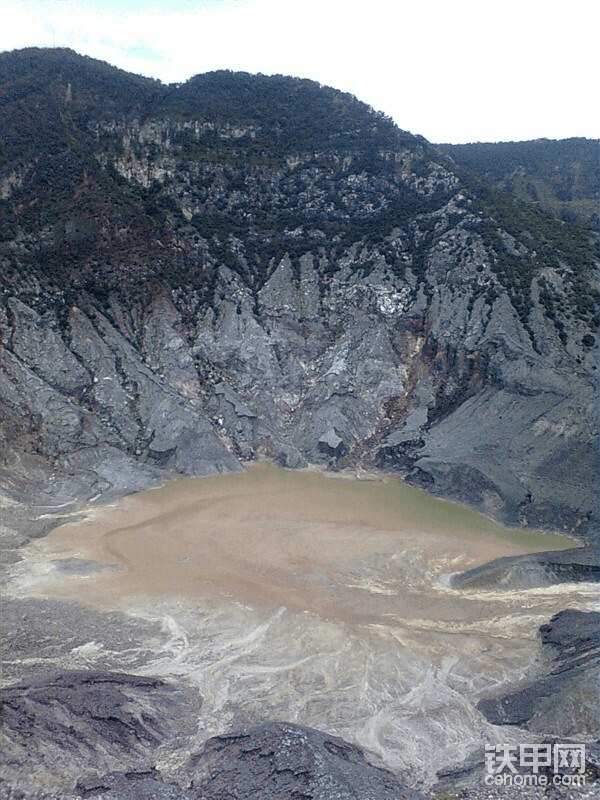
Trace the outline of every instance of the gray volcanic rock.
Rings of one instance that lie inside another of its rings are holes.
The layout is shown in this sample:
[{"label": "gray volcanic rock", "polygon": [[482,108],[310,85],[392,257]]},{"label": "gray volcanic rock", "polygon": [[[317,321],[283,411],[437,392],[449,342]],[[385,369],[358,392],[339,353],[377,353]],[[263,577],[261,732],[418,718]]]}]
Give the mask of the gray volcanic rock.
[{"label": "gray volcanic rock", "polygon": [[270,723],[208,740],[200,753],[192,757],[187,768],[193,775],[190,790],[193,796],[207,800],[285,800],[300,798],[307,800],[417,800],[423,796],[418,792],[403,787],[392,774],[369,764],[361,750],[339,738],[302,726],[279,722]]},{"label": "gray volcanic rock", "polygon": [[180,785],[163,781],[156,769],[152,768],[144,771],[130,771],[123,773],[113,773],[99,777],[85,777],[79,780],[75,789],[75,794],[79,799],[94,798],[98,800],[197,800],[194,796],[182,791]]},{"label": "gray volcanic rock", "polygon": [[420,800],[423,795],[402,785],[392,774],[371,765],[359,749],[343,740],[303,726],[279,722],[222,735],[208,740],[200,752],[193,755],[176,776],[183,789],[166,781],[156,771],[117,773],[95,778],[81,778],[77,785],[77,795],[83,798],[93,797],[102,800],[256,800],[385,800]]},{"label": "gray volcanic rock", "polygon": [[532,588],[552,585],[563,582],[600,582],[600,567],[597,547],[588,546],[557,551],[541,552],[527,555],[503,557],[453,576],[451,582],[454,588],[489,588],[494,586],[508,588]]},{"label": "gray volcanic rock", "polygon": [[[580,774],[578,769],[563,764],[556,773],[548,767],[541,767],[539,771],[547,780],[546,786],[536,785],[532,779],[533,774],[530,767],[523,767],[518,769],[519,776],[529,778],[531,783],[511,784],[497,786],[486,784],[485,751],[482,749],[473,753],[463,762],[438,772],[439,782],[432,789],[432,798],[459,798],[463,800],[548,800],[594,800],[598,797],[600,774],[600,743],[592,741],[583,741],[579,738],[572,745],[585,744],[585,767],[584,774]],[[546,737],[540,742],[553,748],[555,744],[566,745],[565,739]]]},{"label": "gray volcanic rock", "polygon": [[193,733],[199,702],[188,692],[157,679],[112,672],[75,671],[52,675],[46,673],[0,690],[0,740],[2,756],[0,787],[1,797],[51,800],[95,797],[104,800],[236,800],[282,800],[295,797],[318,800],[420,800],[421,794],[402,786],[391,773],[371,765],[358,747],[319,731],[287,723],[271,723],[207,740],[202,750],[183,762],[179,756],[168,778],[155,765],[160,752],[172,755],[176,742]]},{"label": "gray volcanic rock", "polygon": [[[264,456],[290,468],[317,462],[331,467],[381,467],[398,471],[430,492],[469,503],[503,522],[572,531],[591,542],[598,540],[598,248],[590,233],[517,202],[458,170],[440,151],[353,98],[309,81],[219,71],[168,88],[63,50],[0,53],[0,563],[11,563],[25,541],[75,517],[82,504],[106,501],[160,482],[175,474],[211,474],[242,469],[242,462]],[[393,777],[369,764],[360,750],[332,736],[280,722],[213,739],[182,768],[180,743],[175,743],[198,700],[160,680],[109,671],[119,667],[119,635],[137,639],[123,619],[102,621],[113,647],[106,672],[45,675],[44,660],[84,659],[98,617],[83,624],[65,606],[11,602],[4,609],[8,674],[22,681],[2,692],[3,791],[9,797],[416,798]],[[532,730],[598,734],[596,617],[569,616],[553,620],[547,676],[502,700],[481,701],[486,713],[502,722],[527,723]],[[593,549],[506,560],[464,576],[464,586],[512,582],[527,587],[558,579],[597,579],[596,553]],[[65,561],[62,570],[92,570],[82,561]],[[565,619],[578,635],[571,642],[561,627]]]},{"label": "gray volcanic rock", "polygon": [[537,680],[500,696],[480,700],[478,707],[490,722],[499,725],[513,724],[525,727],[532,731],[566,737],[600,738],[600,699],[598,695],[598,681],[600,677],[600,613],[565,610],[554,616],[549,623],[540,628],[542,647],[542,668],[545,673]]},{"label": "gray volcanic rock", "polygon": [[[498,695],[480,700],[477,707],[493,725],[515,725],[532,732],[532,738],[545,744],[583,743],[585,747],[585,775],[577,775],[578,770],[563,764],[558,771],[559,785],[552,770],[542,768],[541,772],[547,775],[548,787],[520,785],[494,787],[486,785],[485,753],[483,748],[474,752],[463,762],[438,772],[439,783],[431,789],[434,797],[460,797],[466,800],[492,800],[504,798],[533,800],[550,797],[556,800],[591,799],[598,797],[600,776],[600,698],[598,694],[598,683],[600,676],[600,613],[566,610],[557,614],[540,629],[542,648],[538,666],[539,677]],[[518,772],[531,775],[531,768],[519,767]],[[579,785],[575,781],[583,778],[586,783]]]},{"label": "gray volcanic rock", "polygon": [[[89,648],[93,654],[91,660],[97,668],[110,673],[135,672],[148,660],[151,644],[160,635],[160,625],[128,616],[118,612],[99,612],[80,604],[43,598],[16,598],[3,596],[1,602],[1,615],[0,658],[3,680],[8,683],[27,682],[37,678],[42,681],[60,665],[68,671],[84,668],[89,662],[86,654]],[[88,562],[93,570],[101,566]]]},{"label": "gray volcanic rock", "polygon": [[0,750],[2,754],[2,790],[6,796],[10,788],[32,792],[39,787],[68,795],[74,788],[77,777],[92,767],[101,772],[117,769],[145,770],[152,765],[156,749],[180,733],[186,722],[181,710],[186,706],[192,709],[192,697],[159,679],[116,673],[92,671],[74,671],[51,675],[45,674],[0,690]]},{"label": "gray volcanic rock", "polygon": [[461,173],[450,158],[350,96],[308,81],[222,72],[196,77],[180,87],[165,87],[65,51],[29,50],[0,55],[0,77],[6,90],[0,120],[7,132],[0,168],[0,483],[9,511],[7,528],[36,533],[48,524],[48,508],[24,520],[11,510],[13,498],[48,493],[49,505],[70,505],[155,484],[166,473],[202,474],[240,469],[240,462],[264,455],[290,468],[312,463],[396,469],[435,494],[467,502],[502,522],[598,534],[598,256],[590,233],[543,214]]}]

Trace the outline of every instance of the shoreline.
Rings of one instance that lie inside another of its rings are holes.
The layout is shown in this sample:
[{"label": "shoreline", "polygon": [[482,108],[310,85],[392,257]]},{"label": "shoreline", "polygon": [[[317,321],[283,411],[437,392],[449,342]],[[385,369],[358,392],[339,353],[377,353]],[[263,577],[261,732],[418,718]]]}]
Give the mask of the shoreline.
[{"label": "shoreline", "polygon": [[[24,609],[59,604],[66,619],[106,620],[119,644],[115,647],[99,622],[91,622],[85,639],[53,645],[59,653],[45,667],[110,668],[172,682],[176,687],[191,686],[203,697],[194,742],[236,728],[238,718],[262,723],[287,716],[290,721],[335,734],[373,754],[397,775],[414,768],[431,782],[437,765],[455,763],[466,742],[473,751],[483,741],[482,724],[474,709],[481,692],[517,685],[536,665],[538,627],[565,606],[588,610],[591,587],[564,586],[555,591],[457,589],[435,581],[458,565],[462,572],[468,561],[485,564],[501,553],[515,553],[516,543],[493,537],[501,527],[466,507],[440,500],[387,474],[375,482],[316,469],[282,470],[264,461],[236,474],[177,479],[95,509],[97,518],[65,525],[29,546],[30,560],[23,564],[24,582],[11,601]],[[431,532],[416,524],[411,502],[424,501],[439,529]],[[447,735],[439,743],[429,725],[440,705],[449,716]],[[121,630],[125,621],[149,631],[134,645]],[[19,670],[41,669],[46,655],[30,652]],[[400,509],[408,513],[406,530],[386,527]],[[366,497],[373,497],[373,520],[365,516]],[[421,742],[416,749],[406,748],[406,736]],[[381,719],[392,733],[380,738]],[[470,524],[484,526],[480,537],[469,528]],[[455,743],[454,730],[462,732],[460,744]]]},{"label": "shoreline", "polygon": [[[25,560],[37,563],[40,575],[48,565],[49,574],[66,559],[103,564],[120,570],[100,570],[88,579],[91,586],[105,581],[112,588],[108,594],[127,592],[125,574],[130,575],[134,591],[194,593],[194,581],[218,588],[221,583],[233,597],[241,590],[240,598],[280,596],[282,605],[296,591],[299,604],[313,604],[307,580],[314,569],[329,574],[328,581],[345,583],[336,565],[351,560],[359,571],[375,559],[394,559],[399,552],[429,553],[433,563],[448,563],[435,568],[453,575],[476,569],[503,558],[518,558],[567,548],[573,543],[554,534],[505,527],[463,505],[441,500],[393,475],[381,474],[374,480],[360,481],[353,472],[331,473],[315,465],[302,470],[281,469],[262,459],[242,472],[193,478],[181,476],[145,491],[128,494],[118,501],[85,509],[73,520],[68,520],[20,551]],[[350,613],[350,597],[341,604]],[[62,587],[61,596],[68,596],[69,589]],[[175,560],[177,568],[167,566]]]}]

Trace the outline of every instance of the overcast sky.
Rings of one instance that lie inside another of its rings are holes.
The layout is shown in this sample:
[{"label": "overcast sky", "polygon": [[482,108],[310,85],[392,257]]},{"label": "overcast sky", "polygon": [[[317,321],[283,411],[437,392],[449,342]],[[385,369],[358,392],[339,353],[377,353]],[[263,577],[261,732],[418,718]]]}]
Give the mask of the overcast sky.
[{"label": "overcast sky", "polygon": [[306,77],[349,92],[392,117],[402,129],[421,134],[433,142],[500,141],[581,136],[600,137],[598,12],[595,0],[366,0],[124,0],[0,0],[0,51],[30,46],[65,46],[128,70],[170,82],[179,82],[201,72],[222,68]]}]

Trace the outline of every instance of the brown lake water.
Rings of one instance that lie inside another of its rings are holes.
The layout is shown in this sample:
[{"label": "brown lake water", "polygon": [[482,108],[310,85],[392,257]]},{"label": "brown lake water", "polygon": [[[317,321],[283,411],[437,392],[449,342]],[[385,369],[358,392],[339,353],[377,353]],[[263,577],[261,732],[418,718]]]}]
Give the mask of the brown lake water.
[{"label": "brown lake water", "polygon": [[[16,568],[11,591],[19,594],[65,598],[162,622],[163,637],[148,643],[143,672],[182,677],[196,685],[204,700],[197,733],[198,741],[241,724],[277,718],[303,723],[337,734],[366,748],[389,768],[431,782],[436,770],[456,761],[487,741],[511,741],[519,731],[491,727],[474,707],[480,695],[521,677],[535,666],[538,627],[561,608],[595,608],[598,587],[582,585],[518,591],[452,590],[449,575],[503,555],[574,546],[570,539],[529,531],[509,530],[459,505],[437,500],[395,478],[379,476],[364,481],[312,471],[286,471],[260,463],[243,474],[174,481],[161,488],[125,498],[115,506],[92,509],[84,522],[65,525],[27,547],[27,560]],[[100,641],[74,651],[72,665],[88,665],[107,656]],[[68,573],[58,568],[65,559],[90,560],[112,569]]]}]

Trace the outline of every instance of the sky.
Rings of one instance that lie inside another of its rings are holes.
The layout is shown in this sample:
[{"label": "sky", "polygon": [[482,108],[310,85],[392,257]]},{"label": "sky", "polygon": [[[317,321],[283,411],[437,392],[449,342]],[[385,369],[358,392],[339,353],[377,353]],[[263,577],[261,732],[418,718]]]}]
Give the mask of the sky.
[{"label": "sky", "polygon": [[181,82],[198,73],[219,69],[300,76],[346,91],[392,117],[399,127],[435,142],[514,141],[541,138],[557,139],[577,136],[600,137],[598,13],[594,0],[371,0],[85,0],[0,0],[0,52],[30,46],[67,47],[135,73],[157,78],[166,83]]}]

